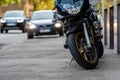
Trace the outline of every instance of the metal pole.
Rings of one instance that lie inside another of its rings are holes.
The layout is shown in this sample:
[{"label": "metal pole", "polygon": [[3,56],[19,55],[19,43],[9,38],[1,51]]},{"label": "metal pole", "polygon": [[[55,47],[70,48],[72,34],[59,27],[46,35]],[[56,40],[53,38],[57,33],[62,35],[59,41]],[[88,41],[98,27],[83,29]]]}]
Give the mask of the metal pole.
[{"label": "metal pole", "polygon": [[108,42],[107,37],[107,11],[108,13],[107,8],[104,12],[104,18],[105,16],[104,21],[104,44],[107,45],[107,40]]},{"label": "metal pole", "polygon": [[114,26],[113,28],[114,24],[113,26],[114,20],[114,15],[113,11],[114,13],[114,8],[112,6],[110,9],[110,49],[114,49]]},{"label": "metal pole", "polygon": [[119,55],[120,53],[120,5],[119,3],[117,10],[117,24],[118,22],[117,30],[118,34],[117,32],[117,45],[118,43],[117,47],[117,51]]}]

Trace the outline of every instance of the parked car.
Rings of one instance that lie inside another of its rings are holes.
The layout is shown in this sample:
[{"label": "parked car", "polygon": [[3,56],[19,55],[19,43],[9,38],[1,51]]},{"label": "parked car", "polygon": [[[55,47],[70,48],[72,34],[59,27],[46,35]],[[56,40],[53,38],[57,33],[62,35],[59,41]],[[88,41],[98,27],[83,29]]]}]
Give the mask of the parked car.
[{"label": "parked car", "polygon": [[25,24],[26,18],[24,14],[24,11],[22,10],[9,10],[11,11],[6,11],[0,21],[1,25],[0,33],[1,32],[2,34],[5,30],[6,33],[8,33],[8,30],[22,30],[22,32],[25,32]]},{"label": "parked car", "polygon": [[54,20],[58,18],[57,12],[50,10],[42,10],[40,11],[34,11],[29,22],[28,22],[26,26],[27,30],[27,34],[28,38],[33,38],[35,36],[46,34],[57,34],[58,32],[59,36],[62,36],[63,34],[62,25],[59,23],[55,23]]}]

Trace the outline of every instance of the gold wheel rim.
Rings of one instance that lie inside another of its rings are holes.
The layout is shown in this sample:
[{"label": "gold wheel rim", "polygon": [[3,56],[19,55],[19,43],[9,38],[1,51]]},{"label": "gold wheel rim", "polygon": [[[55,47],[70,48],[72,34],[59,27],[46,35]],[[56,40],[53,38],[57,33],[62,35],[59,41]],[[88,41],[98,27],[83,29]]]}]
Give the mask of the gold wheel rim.
[{"label": "gold wheel rim", "polygon": [[[79,36],[82,36],[82,32],[81,34],[80,32],[76,34],[75,37],[75,42],[77,49],[79,53],[86,61],[90,63],[94,63],[95,62],[97,58],[96,58],[91,61],[91,60],[87,54],[87,51],[86,53],[84,49],[78,40]],[[95,55],[95,57],[96,57],[96,56]]]}]

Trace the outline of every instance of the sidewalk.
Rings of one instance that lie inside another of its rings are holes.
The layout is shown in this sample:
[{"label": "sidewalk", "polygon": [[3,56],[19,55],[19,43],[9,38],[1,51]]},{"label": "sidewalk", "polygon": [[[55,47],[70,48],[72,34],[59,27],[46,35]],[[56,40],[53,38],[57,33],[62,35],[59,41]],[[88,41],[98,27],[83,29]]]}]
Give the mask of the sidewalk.
[{"label": "sidewalk", "polygon": [[[108,48],[108,46],[104,46],[104,54],[103,56],[99,61],[98,69],[99,67],[98,71],[102,71],[100,73],[104,74],[105,79],[102,80],[120,80],[120,55],[118,55],[116,51]],[[98,80],[97,78],[96,80]]]},{"label": "sidewalk", "polygon": [[104,45],[104,53],[101,59],[99,60],[103,59],[107,60],[106,59],[114,60],[115,58],[118,59],[120,58],[120,55],[116,53],[118,52],[114,49],[109,49],[109,46]]}]

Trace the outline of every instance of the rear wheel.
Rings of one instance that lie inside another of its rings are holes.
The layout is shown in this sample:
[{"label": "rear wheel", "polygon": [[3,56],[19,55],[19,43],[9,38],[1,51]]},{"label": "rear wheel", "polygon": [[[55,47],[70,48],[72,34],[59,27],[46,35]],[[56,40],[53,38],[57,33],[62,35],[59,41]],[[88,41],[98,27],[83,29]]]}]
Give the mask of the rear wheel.
[{"label": "rear wheel", "polygon": [[87,48],[86,42],[85,39],[84,34],[83,34],[79,32],[75,33],[73,33],[68,35],[68,45],[70,50],[73,57],[79,65],[86,69],[93,69],[97,66],[98,62],[98,57],[96,49],[94,45],[94,41],[92,37],[89,39],[91,39],[91,43],[92,47],[91,48]]},{"label": "rear wheel", "polygon": [[8,30],[5,30],[5,33],[8,33]]},{"label": "rear wheel", "polygon": [[28,39],[32,39],[33,37],[33,33],[29,32],[27,32],[27,35]]}]

